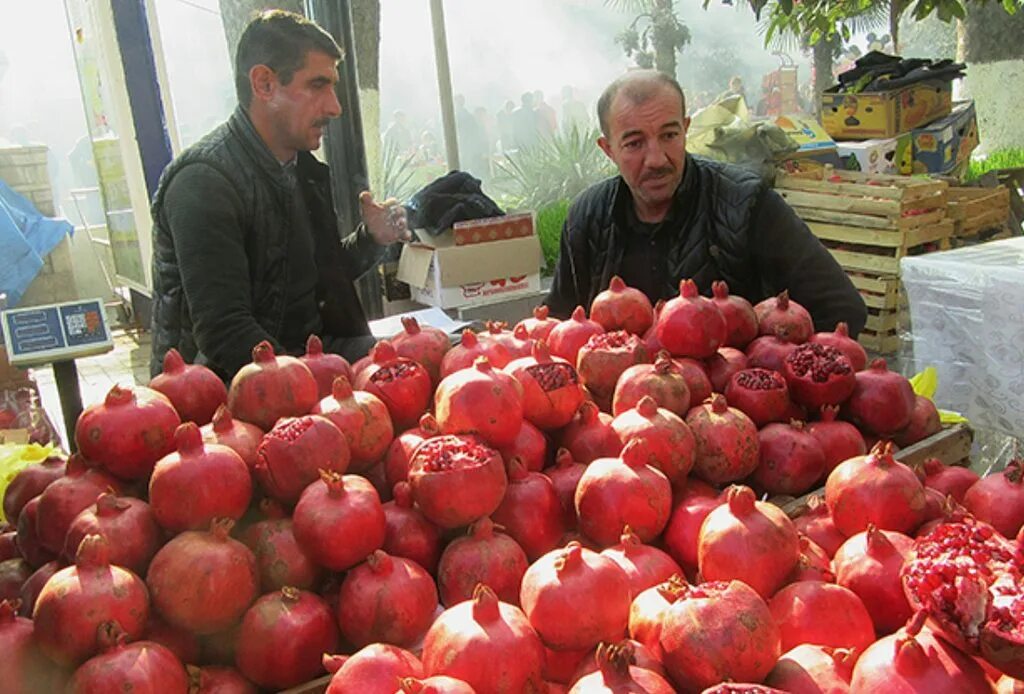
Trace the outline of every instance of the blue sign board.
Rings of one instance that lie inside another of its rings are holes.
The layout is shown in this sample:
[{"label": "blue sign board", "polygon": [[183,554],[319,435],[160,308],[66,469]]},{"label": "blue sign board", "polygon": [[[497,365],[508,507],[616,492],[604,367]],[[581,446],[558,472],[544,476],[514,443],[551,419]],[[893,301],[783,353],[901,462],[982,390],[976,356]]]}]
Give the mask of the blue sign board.
[{"label": "blue sign board", "polygon": [[114,346],[106,323],[103,304],[99,299],[7,310],[2,315],[4,339],[10,363],[17,366],[26,366],[70,359],[109,351]]}]

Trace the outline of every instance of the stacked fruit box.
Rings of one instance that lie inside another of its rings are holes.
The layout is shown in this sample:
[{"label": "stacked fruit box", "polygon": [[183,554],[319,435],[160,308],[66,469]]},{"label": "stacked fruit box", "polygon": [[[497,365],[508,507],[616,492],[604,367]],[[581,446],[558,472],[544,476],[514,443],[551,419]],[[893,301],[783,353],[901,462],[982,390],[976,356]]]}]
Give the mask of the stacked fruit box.
[{"label": "stacked fruit box", "polygon": [[899,272],[900,258],[949,248],[955,225],[947,216],[948,184],[941,181],[831,170],[827,168],[821,173],[779,173],[776,179],[776,188],[843,267],[864,298],[869,312],[867,325],[859,340],[867,348],[882,354],[895,352],[899,345],[899,330],[906,317],[900,291]]},{"label": "stacked fruit box", "polygon": [[1010,236],[1006,226],[1010,212],[1010,198],[1008,188],[1002,185],[992,188],[970,187],[950,187],[947,194],[947,214],[954,224],[954,244],[959,246],[981,241]]}]

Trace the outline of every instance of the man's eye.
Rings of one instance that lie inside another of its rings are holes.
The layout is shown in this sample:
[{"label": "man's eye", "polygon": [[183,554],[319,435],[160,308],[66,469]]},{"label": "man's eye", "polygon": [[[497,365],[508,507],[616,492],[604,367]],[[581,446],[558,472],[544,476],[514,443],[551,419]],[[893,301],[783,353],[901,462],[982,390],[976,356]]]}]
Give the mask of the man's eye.
[{"label": "man's eye", "polygon": [[662,135],[663,139],[670,140],[674,139],[678,137],[679,133],[675,131],[670,131],[672,132],[667,132]]},{"label": "man's eye", "polygon": [[634,149],[638,148],[640,144],[640,140],[631,140],[626,142],[622,146],[626,149]]}]

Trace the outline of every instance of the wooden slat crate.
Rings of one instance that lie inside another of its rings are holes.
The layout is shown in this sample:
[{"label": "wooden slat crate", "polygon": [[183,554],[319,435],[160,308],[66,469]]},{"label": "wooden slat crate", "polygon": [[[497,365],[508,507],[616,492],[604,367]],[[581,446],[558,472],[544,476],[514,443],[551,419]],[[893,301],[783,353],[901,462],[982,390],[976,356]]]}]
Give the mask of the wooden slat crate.
[{"label": "wooden slat crate", "polygon": [[966,237],[973,236],[984,230],[1003,227],[1009,218],[1010,208],[1010,196],[1008,188],[1000,185],[994,188],[970,187],[951,187],[948,192],[947,216],[954,221],[955,227],[954,234],[958,237]]}]

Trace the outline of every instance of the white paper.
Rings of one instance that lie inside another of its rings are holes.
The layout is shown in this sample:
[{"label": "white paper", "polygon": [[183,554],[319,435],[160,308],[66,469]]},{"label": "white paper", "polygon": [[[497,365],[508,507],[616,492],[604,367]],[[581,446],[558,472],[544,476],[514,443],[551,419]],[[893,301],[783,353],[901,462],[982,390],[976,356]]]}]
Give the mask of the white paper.
[{"label": "white paper", "polygon": [[456,334],[471,323],[467,321],[458,321],[451,318],[442,309],[435,307],[403,313],[372,321],[369,324],[373,337],[379,338],[389,338],[404,330],[401,320],[404,317],[414,317],[420,325],[426,325],[441,329],[450,334]]}]

